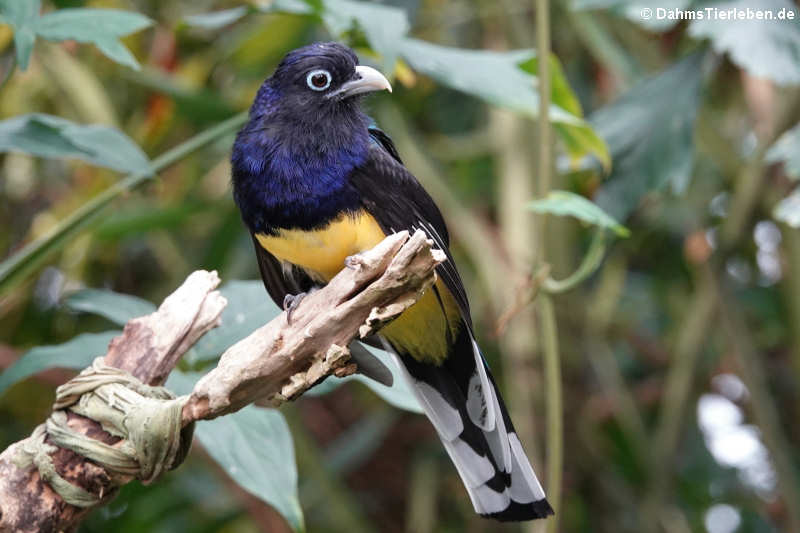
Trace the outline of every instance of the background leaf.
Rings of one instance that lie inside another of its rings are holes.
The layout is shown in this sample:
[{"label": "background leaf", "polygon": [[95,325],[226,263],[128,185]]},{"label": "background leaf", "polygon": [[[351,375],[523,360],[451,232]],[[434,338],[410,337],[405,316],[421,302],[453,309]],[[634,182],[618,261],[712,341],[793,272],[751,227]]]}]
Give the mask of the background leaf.
[{"label": "background leaf", "polygon": [[[286,421],[279,411],[249,406],[237,412],[209,421],[202,421],[196,424],[194,435],[208,453],[232,479],[249,492],[271,505],[282,514],[295,531],[304,531],[304,521],[298,495],[298,480],[293,441]],[[169,377],[166,386],[178,394],[189,394],[200,375],[194,373],[186,374],[175,371]]]},{"label": "background leaf", "polygon": [[797,188],[785,198],[778,203],[774,210],[773,216],[778,220],[781,221],[794,228],[800,228],[800,188]]},{"label": "background leaf", "polygon": [[35,26],[41,7],[41,0],[0,0],[0,18],[12,26],[14,33],[14,43],[16,50],[17,62],[23,71],[27,68],[36,37],[35,32]]},{"label": "background leaf", "polygon": [[[405,38],[402,45],[402,55],[412,68],[431,77],[444,85],[480,98],[488,102],[535,118],[539,115],[538,93],[535,89],[536,78],[520,67],[526,64],[532,65],[534,52],[522,50],[506,52],[499,52],[483,50],[467,50],[442,46],[411,38]],[[550,108],[549,118],[557,126],[559,133],[566,133],[565,142],[572,156],[592,153],[608,167],[610,161],[605,144],[584,120],[560,107],[557,102],[565,103],[574,108],[576,102],[574,97],[556,93],[558,98]],[[563,88],[565,82],[559,81],[554,84],[554,89]]]},{"label": "background leaf", "polygon": [[703,5],[703,7],[722,10],[769,11],[776,17],[781,10],[787,10],[794,13],[794,20],[725,20],[708,16],[702,20],[694,20],[689,27],[689,34],[697,38],[709,38],[715,51],[729,54],[731,60],[754,76],[770,79],[781,85],[800,85],[800,12],[794,4],[787,0],[736,0]]},{"label": "background leaf", "polygon": [[137,145],[124,134],[115,128],[95,125],[81,125],[56,116],[34,113],[11,118],[0,122],[0,152],[9,151],[17,151],[48,158],[77,158],[93,164],[124,172],[148,172],[149,160]]},{"label": "background leaf", "polygon": [[235,8],[186,16],[184,20],[188,25],[209,30],[219,29],[229,25],[237,21],[247,14],[250,9],[246,6],[240,6]]},{"label": "background leaf", "polygon": [[72,8],[54,11],[42,16],[36,23],[36,33],[43,38],[54,41],[73,40],[83,43],[93,43],[105,55],[116,62],[138,70],[139,64],[129,50],[118,39],[152,25],[152,20],[138,13],[113,9]]},{"label": "background leaf", "polygon": [[651,191],[661,189],[669,183],[675,193],[684,191],[689,183],[694,157],[693,132],[699,101],[704,53],[695,53],[685,58],[660,74],[639,83],[616,101],[592,114],[589,119],[599,134],[608,142],[614,163],[608,182],[601,188],[595,199],[596,203],[613,216],[621,220],[636,207],[643,196]]},{"label": "background leaf", "polygon": [[620,236],[625,237],[629,236],[629,230],[621,225],[598,206],[580,195],[567,191],[551,191],[546,198],[535,200],[528,204],[528,209],[540,213],[547,213],[559,216],[571,216],[590,224],[604,228],[610,229]]},{"label": "background leaf", "polygon": [[766,155],[766,161],[770,163],[783,163],[785,173],[796,180],[800,179],[800,123],[793,128],[785,133],[771,146]]},{"label": "background leaf", "polygon": [[35,347],[24,354],[13,365],[0,375],[0,395],[12,385],[41,371],[53,368],[65,368],[79,370],[91,365],[94,359],[105,354],[112,339],[121,333],[120,331],[107,331],[100,333],[84,333],[60,345]]},{"label": "background leaf", "polygon": [[228,300],[228,304],[223,312],[221,324],[204,335],[187,355],[186,359],[190,364],[194,364],[212,361],[217,358],[228,348],[280,314],[282,310],[276,306],[267,293],[261,281],[242,281],[234,280],[225,284],[220,290],[223,296]]},{"label": "background leaf", "polygon": [[150,314],[156,310],[156,306],[150,302],[137,297],[108,290],[94,289],[85,289],[67,296],[64,304],[72,310],[95,314],[106,318],[117,325],[124,326],[129,320]]}]

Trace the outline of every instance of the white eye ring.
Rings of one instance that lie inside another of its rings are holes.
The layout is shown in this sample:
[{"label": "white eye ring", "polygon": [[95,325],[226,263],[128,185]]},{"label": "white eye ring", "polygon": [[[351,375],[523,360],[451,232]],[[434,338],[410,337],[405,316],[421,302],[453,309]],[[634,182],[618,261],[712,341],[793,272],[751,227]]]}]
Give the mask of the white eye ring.
[{"label": "white eye ring", "polygon": [[[326,70],[322,69],[318,69],[310,72],[307,76],[306,80],[309,88],[315,91],[321,91],[325,90],[330,87],[332,79],[331,74]],[[315,85],[314,79],[320,75],[324,76],[325,80],[325,84],[321,86]]]}]

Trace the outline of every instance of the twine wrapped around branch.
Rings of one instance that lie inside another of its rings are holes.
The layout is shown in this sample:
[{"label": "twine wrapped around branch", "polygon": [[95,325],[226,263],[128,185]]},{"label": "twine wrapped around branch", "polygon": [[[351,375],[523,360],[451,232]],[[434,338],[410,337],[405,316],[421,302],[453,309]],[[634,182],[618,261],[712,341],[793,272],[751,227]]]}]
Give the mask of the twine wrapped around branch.
[{"label": "twine wrapped around branch", "polygon": [[[181,429],[181,412],[189,397],[178,398],[164,387],[149,386],[123,370],[105,365],[103,358],[96,358],[93,365],[57,389],[53,412],[46,422],[35,430],[34,437],[19,448],[14,461],[21,469],[35,465],[40,475],[68,504],[80,507],[91,507],[101,502],[108,494],[95,495],[67,481],[57,473],[50,456],[58,447],[70,450],[103,467],[111,478],[115,489],[134,477],[148,485],[164,472],[180,464],[189,448],[193,431],[193,424]],[[69,428],[67,410],[95,421],[107,432],[122,440],[110,445]]]}]

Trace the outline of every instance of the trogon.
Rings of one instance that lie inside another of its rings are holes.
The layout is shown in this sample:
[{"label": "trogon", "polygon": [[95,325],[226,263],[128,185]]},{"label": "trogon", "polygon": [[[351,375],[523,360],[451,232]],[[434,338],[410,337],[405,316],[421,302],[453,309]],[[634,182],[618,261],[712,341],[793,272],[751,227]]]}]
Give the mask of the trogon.
[{"label": "trogon", "polygon": [[498,389],[475,340],[467,296],[448,247],[449,237],[441,212],[414,176],[406,169],[392,141],[361,109],[361,96],[373,91],[392,90],[388,81],[378,70],[360,64],[353,50],[338,43],[317,43],[289,52],[260,88],[249,112],[249,120],[236,137],[231,156],[234,199],[253,240],[262,277],[270,297],[291,311],[299,296],[329,282],[345,265],[346,257],[370,249],[394,231],[422,229],[448,257],[437,269],[437,282],[421,299],[378,333],[382,346],[392,353],[456,467],[477,513],[506,522],[542,518],[553,512],[520,443]]}]

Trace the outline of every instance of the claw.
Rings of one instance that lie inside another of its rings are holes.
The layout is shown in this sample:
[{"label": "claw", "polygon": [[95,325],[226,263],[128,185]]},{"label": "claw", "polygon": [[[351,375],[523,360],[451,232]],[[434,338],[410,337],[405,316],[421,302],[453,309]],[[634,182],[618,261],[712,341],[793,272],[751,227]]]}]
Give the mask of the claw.
[{"label": "claw", "polygon": [[302,292],[295,295],[290,294],[286,294],[283,301],[283,308],[287,315],[287,324],[291,324],[291,316],[294,310],[299,306],[300,302],[304,299],[307,294],[306,292]]},{"label": "claw", "polygon": [[350,269],[358,269],[362,263],[360,257],[357,255],[353,255],[351,256],[347,256],[344,261],[345,266]]}]

